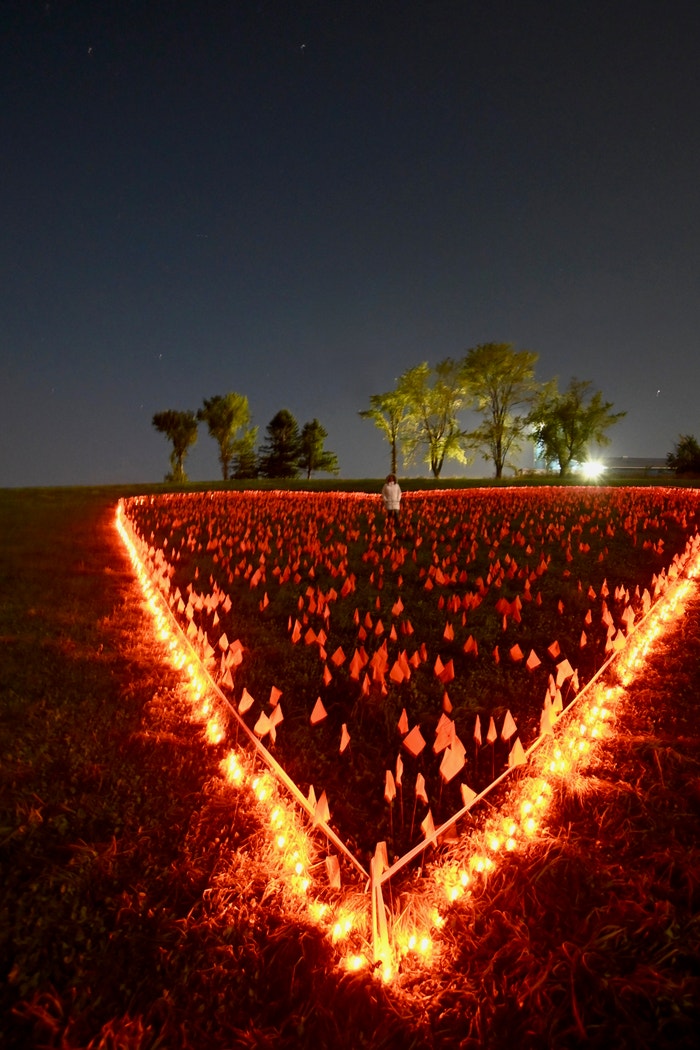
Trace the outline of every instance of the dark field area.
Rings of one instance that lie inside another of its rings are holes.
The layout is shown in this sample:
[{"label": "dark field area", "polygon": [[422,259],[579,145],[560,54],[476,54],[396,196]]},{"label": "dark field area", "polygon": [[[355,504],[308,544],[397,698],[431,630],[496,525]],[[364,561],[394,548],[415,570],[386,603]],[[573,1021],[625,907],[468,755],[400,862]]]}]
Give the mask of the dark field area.
[{"label": "dark field area", "polygon": [[406,968],[391,984],[340,968],[338,950],[270,874],[268,836],[255,811],[222,787],[218,751],[206,745],[201,727],[190,722],[179,675],[164,661],[113,525],[117,490],[6,490],[0,494],[0,1039],[3,1048],[136,1048],[325,1047],[695,1047],[700,1013],[700,599],[697,584],[684,614],[658,643],[616,710],[616,732],[572,785],[556,788],[545,831],[527,848],[504,856],[496,870],[446,911],[431,966]]}]

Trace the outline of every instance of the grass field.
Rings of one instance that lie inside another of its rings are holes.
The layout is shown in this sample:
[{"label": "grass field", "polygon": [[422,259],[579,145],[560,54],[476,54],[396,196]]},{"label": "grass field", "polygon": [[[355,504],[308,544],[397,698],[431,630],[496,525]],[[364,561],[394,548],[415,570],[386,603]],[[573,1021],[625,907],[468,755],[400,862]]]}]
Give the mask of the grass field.
[{"label": "grass field", "polygon": [[630,684],[617,715],[617,733],[571,789],[558,789],[546,831],[526,850],[507,855],[494,874],[449,909],[431,969],[408,969],[393,985],[338,969],[336,949],[270,875],[267,835],[253,807],[240,804],[222,786],[217,756],[188,719],[179,676],[164,662],[112,524],[118,490],[5,490],[0,495],[0,858],[2,883],[0,1044],[4,1047],[125,1048],[523,1046],[694,1047],[700,1000],[700,713],[700,601],[696,591],[675,631],[660,641],[641,678]]}]

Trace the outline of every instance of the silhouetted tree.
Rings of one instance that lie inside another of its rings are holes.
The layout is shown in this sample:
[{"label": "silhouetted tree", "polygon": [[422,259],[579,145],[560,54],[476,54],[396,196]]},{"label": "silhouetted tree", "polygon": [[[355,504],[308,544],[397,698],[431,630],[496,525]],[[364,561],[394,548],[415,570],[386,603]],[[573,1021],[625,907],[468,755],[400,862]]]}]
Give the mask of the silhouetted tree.
[{"label": "silhouetted tree", "polygon": [[672,451],[668,453],[666,458],[668,467],[678,475],[700,475],[700,445],[693,435],[680,435],[674,446]]},{"label": "silhouetted tree", "polygon": [[184,461],[189,450],[196,442],[198,434],[197,420],[194,412],[169,409],[154,414],[152,418],[152,424],[156,430],[164,434],[172,444],[172,451],[170,456],[171,472],[165,476],[165,480],[177,483],[186,483],[188,479],[184,469]]},{"label": "silhouetted tree", "polygon": [[338,459],[335,453],[325,450],[324,443],[328,433],[315,417],[313,420],[304,424],[300,433],[298,465],[309,479],[312,472],[320,472],[337,474],[339,470]]},{"label": "silhouetted tree", "polygon": [[299,475],[299,455],[300,451],[298,423],[293,415],[286,409],[281,409],[266,426],[268,440],[260,449],[259,471],[261,475],[268,478],[293,478]]}]

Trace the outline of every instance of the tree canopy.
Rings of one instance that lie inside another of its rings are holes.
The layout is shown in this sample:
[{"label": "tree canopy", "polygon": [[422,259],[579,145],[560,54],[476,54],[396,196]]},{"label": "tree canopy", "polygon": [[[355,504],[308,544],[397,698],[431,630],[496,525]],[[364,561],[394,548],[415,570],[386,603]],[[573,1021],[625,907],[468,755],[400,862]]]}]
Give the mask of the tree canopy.
[{"label": "tree canopy", "polygon": [[680,435],[673,448],[666,456],[667,464],[677,475],[700,475],[700,445],[694,435]]},{"label": "tree canopy", "polygon": [[169,409],[154,414],[152,418],[152,425],[158,432],[163,433],[172,444],[172,451],[170,456],[171,472],[165,476],[165,480],[180,483],[186,483],[188,479],[184,467],[184,461],[189,450],[197,442],[198,430],[197,419],[194,412],[189,410],[184,411]]},{"label": "tree canopy", "polygon": [[311,422],[306,422],[302,428],[299,440],[299,451],[298,464],[307,479],[315,472],[338,474],[339,468],[338,459],[336,454],[323,448],[328,433],[315,417]]},{"label": "tree canopy", "polygon": [[540,454],[548,466],[558,463],[560,476],[567,476],[575,462],[582,463],[589,457],[591,444],[602,446],[611,443],[606,431],[625,416],[625,412],[612,413],[612,402],[603,401],[600,391],[593,391],[591,382],[572,378],[565,391],[559,393],[556,379],[545,384],[530,415],[530,423]]},{"label": "tree canopy", "polygon": [[465,403],[465,387],[460,363],[450,358],[440,361],[433,369],[425,362],[407,371],[400,377],[396,391],[406,407],[406,418],[403,430],[402,445],[406,461],[411,462],[419,452],[437,479],[440,475],[446,458],[451,458],[463,463],[470,462],[464,447],[464,435],[456,416]]},{"label": "tree canopy", "polygon": [[391,471],[395,476],[398,472],[398,447],[410,413],[409,405],[407,400],[400,390],[395,390],[380,394],[374,394],[370,396],[370,408],[360,411],[359,415],[363,418],[372,420],[380,431],[384,434],[390,446],[391,464]]},{"label": "tree canopy", "polygon": [[523,437],[528,427],[528,411],[517,413],[517,409],[527,410],[535,400],[539,388],[534,371],[539,355],[528,351],[515,351],[510,343],[486,343],[469,350],[461,363],[462,374],[469,406],[483,417],[482,423],[468,434],[469,445],[494,464],[496,478],[501,477],[509,455],[521,450]]},{"label": "tree canopy", "polygon": [[223,480],[229,480],[233,461],[252,444],[254,445],[257,437],[257,428],[250,428],[250,412],[247,396],[234,392],[221,395],[216,395],[209,399],[204,399],[203,406],[197,413],[197,419],[206,422],[211,436],[217,442],[219,450],[219,460],[221,467]]},{"label": "tree canopy", "polygon": [[297,421],[288,409],[280,409],[266,426],[267,441],[260,449],[259,469],[263,477],[272,478],[296,478],[299,473],[300,435]]}]

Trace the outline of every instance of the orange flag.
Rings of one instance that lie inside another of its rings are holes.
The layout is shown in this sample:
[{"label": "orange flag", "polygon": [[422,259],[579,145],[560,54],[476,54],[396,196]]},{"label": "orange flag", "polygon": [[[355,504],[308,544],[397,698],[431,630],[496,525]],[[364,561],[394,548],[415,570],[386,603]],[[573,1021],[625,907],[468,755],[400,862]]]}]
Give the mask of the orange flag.
[{"label": "orange flag", "polygon": [[313,725],[317,724],[327,717],[327,713],[319,696],[310,716],[310,723]]},{"label": "orange flag", "polygon": [[507,710],[501,732],[501,739],[504,741],[508,741],[518,729],[509,709]]},{"label": "orange flag", "polygon": [[330,818],[330,814],[325,789],[317,801],[314,813],[314,823],[327,823]]},{"label": "orange flag", "polygon": [[455,748],[448,746],[445,750],[441,763],[439,772],[444,782],[447,783],[465,766],[465,759],[463,751],[459,748]]},{"label": "orange flag", "polygon": [[350,743],[350,735],[347,729],[347,725],[342,723],[341,732],[341,739],[340,743],[339,752],[342,754]]},{"label": "orange flag", "polygon": [[407,715],[405,707],[403,708],[399,719],[398,726],[399,732],[403,735],[407,734],[409,728]]},{"label": "orange flag", "polygon": [[239,713],[244,714],[251,708],[254,702],[254,698],[249,693],[246,688],[244,688],[238,707]]},{"label": "orange flag", "polygon": [[534,671],[542,663],[533,648],[530,652],[527,659],[526,664],[528,671]]},{"label": "orange flag", "polygon": [[518,736],[516,738],[515,743],[508,756],[508,763],[511,768],[516,766],[525,764],[527,760],[521,743]]},{"label": "orange flag", "polygon": [[384,798],[387,803],[391,804],[396,796],[396,789],[392,772],[390,770],[386,770],[385,777],[385,781]]},{"label": "orange flag", "polygon": [[418,724],[404,737],[403,745],[415,758],[425,748],[426,743],[421,733]]},{"label": "orange flag", "polygon": [[415,794],[417,799],[421,799],[426,804],[428,804],[428,798],[425,786],[425,782],[423,774],[419,773],[417,775],[415,786]]}]

